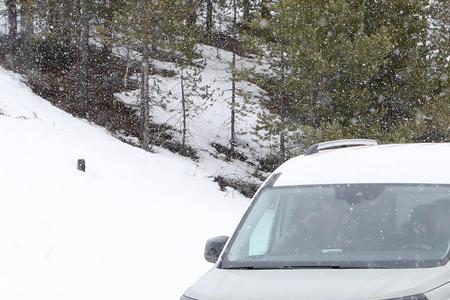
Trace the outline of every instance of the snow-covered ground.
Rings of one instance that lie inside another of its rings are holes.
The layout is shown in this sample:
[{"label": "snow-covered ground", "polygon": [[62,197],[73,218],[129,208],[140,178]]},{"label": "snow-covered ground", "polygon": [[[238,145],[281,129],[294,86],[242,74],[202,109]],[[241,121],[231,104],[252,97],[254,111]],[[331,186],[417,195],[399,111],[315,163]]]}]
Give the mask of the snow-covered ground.
[{"label": "snow-covered ground", "polygon": [[[155,155],[123,143],[109,135],[104,129],[75,118],[51,105],[31,92],[16,74],[0,69],[0,299],[177,299],[196,278],[211,267],[202,257],[204,242],[211,236],[230,234],[249,202],[234,191],[220,192],[216,184],[210,181],[208,168],[160,149]],[[77,158],[86,158],[87,172],[83,173],[76,169]]]},{"label": "snow-covered ground", "polygon": [[[216,159],[213,154],[217,154],[211,144],[218,143],[228,147],[230,138],[231,102],[231,76],[230,66],[232,59],[232,52],[204,45],[198,45],[197,47],[203,58],[204,69],[197,69],[200,75],[199,87],[207,87],[211,95],[210,99],[205,100],[200,96],[194,94],[190,88],[186,86],[186,93],[192,93],[189,98],[192,103],[188,104],[189,111],[187,143],[199,151],[201,166],[212,175],[221,175],[227,177],[242,178],[259,183],[257,179],[251,177],[255,167],[235,159],[230,162]],[[255,134],[258,116],[262,109],[259,103],[265,92],[255,85],[246,81],[238,81],[236,87],[238,91],[236,99],[239,111],[245,111],[236,115],[237,145],[237,150],[247,156],[250,162],[256,164],[258,159],[264,157],[269,151],[269,143],[258,138]],[[156,103],[152,108],[151,115],[155,123],[168,124],[181,131],[182,122],[181,105],[181,69],[173,63],[152,60],[153,66],[159,69],[176,71],[176,76],[167,78],[159,75],[151,76],[149,83],[153,92],[151,96]],[[236,67],[240,70],[255,68],[261,72],[265,72],[265,66],[257,64],[255,60],[237,56]],[[139,90],[115,95],[119,100],[133,106],[139,105]],[[135,60],[140,61],[140,55],[135,52],[130,55]],[[115,54],[125,56],[124,49],[118,49]],[[193,70],[187,70],[192,74]]]}]

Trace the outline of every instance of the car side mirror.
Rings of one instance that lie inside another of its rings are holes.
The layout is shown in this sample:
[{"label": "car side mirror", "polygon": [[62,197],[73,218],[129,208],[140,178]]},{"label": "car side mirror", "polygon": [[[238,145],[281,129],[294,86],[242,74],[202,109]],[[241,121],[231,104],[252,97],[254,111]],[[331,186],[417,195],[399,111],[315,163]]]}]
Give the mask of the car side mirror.
[{"label": "car side mirror", "polygon": [[207,261],[211,263],[216,263],[229,237],[227,236],[220,236],[208,240],[206,243],[205,247],[204,256],[206,260]]}]

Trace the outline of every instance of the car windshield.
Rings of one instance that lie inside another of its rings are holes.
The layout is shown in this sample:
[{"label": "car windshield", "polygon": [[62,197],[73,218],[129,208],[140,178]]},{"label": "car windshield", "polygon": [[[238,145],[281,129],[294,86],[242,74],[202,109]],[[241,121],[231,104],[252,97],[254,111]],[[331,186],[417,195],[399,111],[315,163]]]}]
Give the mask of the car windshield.
[{"label": "car windshield", "polygon": [[253,203],[226,249],[220,267],[225,268],[298,268],[324,267],[341,268],[410,268],[433,267],[445,264],[448,260],[450,236],[450,185],[408,184],[348,184],[344,185],[325,185],[265,188]]}]

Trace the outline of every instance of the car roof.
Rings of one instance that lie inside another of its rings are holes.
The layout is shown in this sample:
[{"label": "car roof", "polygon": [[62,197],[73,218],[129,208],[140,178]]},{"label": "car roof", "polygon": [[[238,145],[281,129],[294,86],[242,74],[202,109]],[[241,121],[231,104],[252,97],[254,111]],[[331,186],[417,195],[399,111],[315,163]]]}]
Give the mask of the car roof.
[{"label": "car roof", "polygon": [[350,147],[346,148],[325,150],[309,155],[303,155],[292,158],[279,167],[274,173],[281,173],[273,186],[309,185],[363,183],[397,183],[450,184],[450,143],[423,143],[421,144],[394,144]]}]

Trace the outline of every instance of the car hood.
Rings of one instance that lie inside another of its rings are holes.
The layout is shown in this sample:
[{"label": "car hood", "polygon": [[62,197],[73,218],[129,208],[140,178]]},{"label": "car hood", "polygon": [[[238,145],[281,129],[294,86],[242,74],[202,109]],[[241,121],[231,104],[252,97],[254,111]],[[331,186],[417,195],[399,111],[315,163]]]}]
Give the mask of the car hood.
[{"label": "car hood", "polygon": [[291,270],[228,270],[215,268],[200,278],[194,286],[186,292],[186,296],[200,300],[322,300],[337,299],[342,300],[387,299],[424,293],[429,291],[448,282],[450,277],[450,269],[446,267],[415,269],[313,269]]}]

